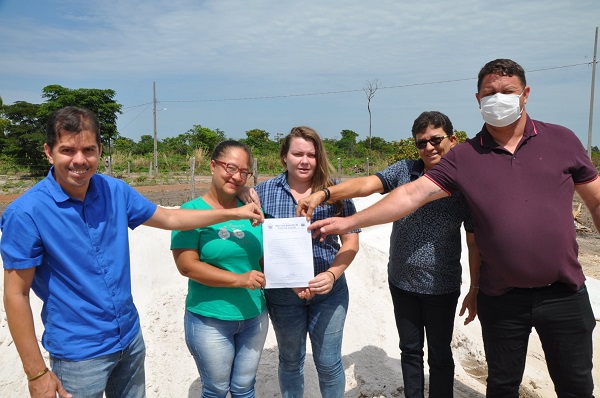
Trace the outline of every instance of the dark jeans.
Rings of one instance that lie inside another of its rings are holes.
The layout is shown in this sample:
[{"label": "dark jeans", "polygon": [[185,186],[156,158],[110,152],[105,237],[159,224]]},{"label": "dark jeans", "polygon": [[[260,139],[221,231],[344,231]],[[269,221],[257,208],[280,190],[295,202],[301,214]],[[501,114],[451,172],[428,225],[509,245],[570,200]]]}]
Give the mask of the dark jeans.
[{"label": "dark jeans", "polygon": [[523,376],[530,332],[535,327],[544,351],[548,369],[558,397],[576,397],[580,398],[593,397],[592,362],[592,333],[595,326],[595,321],[585,284],[577,293],[560,282],[547,287],[527,289],[514,289],[500,296],[489,296],[480,292],[478,296],[478,315],[480,320],[488,368],[487,389],[486,397],[517,398],[519,386]]},{"label": "dark jeans", "polygon": [[424,378],[423,351],[425,334],[427,339],[428,355],[428,362],[430,370],[429,398],[453,397],[454,365],[451,348],[451,344],[456,307],[460,291],[441,295],[431,295],[412,293],[398,288],[390,284],[390,288],[394,309],[395,318],[400,340],[401,362],[404,385],[404,393],[407,398],[424,398]]}]

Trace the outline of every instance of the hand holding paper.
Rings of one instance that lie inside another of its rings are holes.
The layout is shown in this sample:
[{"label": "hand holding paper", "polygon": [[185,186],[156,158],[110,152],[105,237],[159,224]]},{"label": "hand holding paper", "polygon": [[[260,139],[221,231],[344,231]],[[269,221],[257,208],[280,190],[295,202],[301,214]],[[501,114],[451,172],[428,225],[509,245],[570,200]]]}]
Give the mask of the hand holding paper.
[{"label": "hand holding paper", "polygon": [[307,229],[309,223],[303,216],[293,218],[265,219],[263,227],[264,262],[264,271],[266,279],[266,288],[283,288],[308,287],[309,281],[313,279],[314,273],[311,233]]}]

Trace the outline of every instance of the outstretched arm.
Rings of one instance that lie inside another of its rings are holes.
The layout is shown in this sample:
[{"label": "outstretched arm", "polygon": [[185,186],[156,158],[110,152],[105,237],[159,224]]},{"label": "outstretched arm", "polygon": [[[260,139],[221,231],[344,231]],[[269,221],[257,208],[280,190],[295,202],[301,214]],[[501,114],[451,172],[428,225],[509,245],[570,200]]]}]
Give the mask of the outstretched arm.
[{"label": "outstretched arm", "polygon": [[52,371],[43,372],[47,367],[43,358],[36,337],[29,294],[35,271],[35,267],[19,270],[12,269],[4,271],[4,302],[9,329],[22,362],[25,373],[30,380],[28,384],[31,397],[55,397],[57,393],[63,397],[71,397],[70,393],[64,390],[60,381]]},{"label": "outstretched arm", "polygon": [[[335,185],[328,187],[330,193],[329,204],[340,200],[349,199],[356,197],[364,197],[378,192],[380,193],[384,192],[384,188],[380,179],[376,176],[370,176],[351,179]],[[322,203],[326,199],[326,195],[325,191],[318,191],[305,198],[299,199],[296,211],[297,216],[304,216],[310,220],[314,209]]]},{"label": "outstretched arm", "polygon": [[448,196],[449,195],[428,178],[420,178],[410,183],[400,186],[389,193],[385,198],[371,206],[349,217],[341,218],[335,217],[317,221],[313,223],[309,226],[309,230],[314,230],[316,234],[322,234],[322,239],[329,234],[344,234],[352,230],[391,222],[402,218],[428,202]]},{"label": "outstretched arm", "polygon": [[143,224],[149,226],[169,230],[189,230],[206,226],[230,220],[251,219],[254,226],[264,221],[264,217],[258,205],[254,203],[250,203],[246,205],[232,209],[199,210],[181,209],[169,209],[158,206],[154,214]]}]

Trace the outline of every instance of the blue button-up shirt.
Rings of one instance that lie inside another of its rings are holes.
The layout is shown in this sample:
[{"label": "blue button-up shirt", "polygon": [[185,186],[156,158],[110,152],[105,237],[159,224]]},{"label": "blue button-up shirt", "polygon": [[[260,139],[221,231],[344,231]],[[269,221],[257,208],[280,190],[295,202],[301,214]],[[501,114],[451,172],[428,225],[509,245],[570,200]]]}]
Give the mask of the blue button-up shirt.
[{"label": "blue button-up shirt", "polygon": [[[258,184],[255,188],[259,196],[264,212],[266,218],[283,218],[296,217],[296,207],[297,203],[293,196],[289,185],[287,181],[287,172],[285,172],[270,180]],[[316,276],[319,273],[324,272],[328,269],[335,258],[341,246],[337,235],[328,235],[323,242],[319,242],[319,238],[312,240],[313,248],[314,270]],[[357,212],[352,200],[343,200],[342,205],[341,214],[336,214],[336,206],[329,204],[322,204],[315,209],[312,218],[315,221],[331,217],[338,216],[347,217]],[[349,233],[361,232],[359,230],[354,230]]]},{"label": "blue button-up shirt", "polygon": [[130,344],[140,330],[139,317],[132,298],[131,290],[128,228],[135,228],[150,218],[157,207],[122,181],[98,174],[92,177],[84,202],[69,197],[56,182],[50,169],[48,176],[12,203],[3,214],[0,224],[2,235],[0,248],[4,269],[22,269],[37,267],[31,289],[43,300],[42,318],[45,328],[42,340],[44,347],[54,356],[71,360],[84,360],[122,350]]}]

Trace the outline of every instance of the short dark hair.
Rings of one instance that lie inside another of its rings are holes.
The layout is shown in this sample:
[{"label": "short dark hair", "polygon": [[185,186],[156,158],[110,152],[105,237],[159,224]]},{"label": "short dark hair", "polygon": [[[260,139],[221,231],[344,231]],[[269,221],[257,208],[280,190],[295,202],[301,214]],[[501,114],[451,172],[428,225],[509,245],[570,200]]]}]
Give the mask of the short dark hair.
[{"label": "short dark hair", "polygon": [[454,135],[453,125],[448,117],[444,114],[438,111],[425,111],[420,114],[415,120],[413,124],[412,130],[412,134],[413,138],[416,138],[416,135],[424,132],[429,127],[438,128],[442,128],[446,134],[446,135],[450,136]]},{"label": "short dark hair", "polygon": [[74,106],[66,106],[55,110],[48,119],[46,130],[46,143],[50,149],[53,149],[62,133],[65,132],[72,134],[77,134],[84,130],[91,130],[95,135],[99,149],[101,146],[101,140],[99,122],[95,113],[88,109]]},{"label": "short dark hair", "polygon": [[485,76],[491,74],[495,74],[503,76],[517,76],[520,80],[524,87],[526,84],[525,72],[524,69],[517,63],[509,59],[496,59],[485,64],[481,69],[478,75],[477,92],[480,91],[482,82]]},{"label": "short dark hair", "polygon": [[247,153],[250,165],[252,165],[252,155],[250,149],[245,145],[235,140],[224,140],[219,143],[214,149],[211,156],[211,160],[217,160],[227,152],[231,148],[239,148],[243,150]]}]

